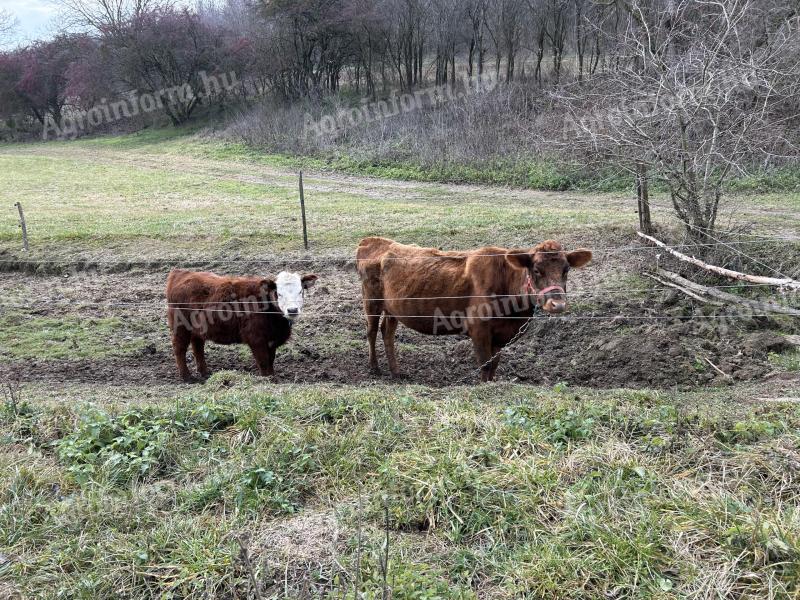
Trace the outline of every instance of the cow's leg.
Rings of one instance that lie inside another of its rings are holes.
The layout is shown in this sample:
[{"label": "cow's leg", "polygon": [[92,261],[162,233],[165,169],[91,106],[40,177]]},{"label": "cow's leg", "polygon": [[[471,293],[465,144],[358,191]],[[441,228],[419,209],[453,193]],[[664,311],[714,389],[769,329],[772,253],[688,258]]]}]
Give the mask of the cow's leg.
[{"label": "cow's leg", "polygon": [[492,380],[494,371],[499,363],[499,356],[494,358],[491,332],[487,326],[480,324],[472,329],[470,333],[476,357],[481,370],[480,377],[480,382],[487,382]]},{"label": "cow's leg", "polygon": [[[367,329],[369,349],[369,366],[371,371],[376,374],[380,374],[380,367],[378,361],[376,349],[376,342],[379,329],[382,307],[380,303],[365,299],[364,302],[364,308],[367,321]],[[365,289],[365,294],[368,293]]]},{"label": "cow's leg", "polygon": [[268,377],[274,377],[274,361],[276,354],[276,347],[271,343],[263,342],[265,343],[253,344],[249,344],[261,376]]},{"label": "cow's leg", "polygon": [[395,338],[398,321],[395,317],[385,314],[382,324],[382,334],[389,367],[392,377],[399,377],[400,373],[397,360],[395,348]]},{"label": "cow's leg", "polygon": [[191,338],[191,333],[183,327],[179,326],[173,330],[172,339],[173,348],[179,376],[184,381],[191,381],[191,375],[186,362],[186,356]]},{"label": "cow's leg", "polygon": [[491,364],[491,369],[489,375],[489,381],[495,381],[496,372],[500,361],[500,353],[503,347],[497,346],[492,346],[492,354],[493,358]]},{"label": "cow's leg", "polygon": [[192,349],[199,374],[203,378],[207,378],[210,374],[205,358],[204,346],[205,342],[202,338],[196,337],[192,337],[191,341]]}]

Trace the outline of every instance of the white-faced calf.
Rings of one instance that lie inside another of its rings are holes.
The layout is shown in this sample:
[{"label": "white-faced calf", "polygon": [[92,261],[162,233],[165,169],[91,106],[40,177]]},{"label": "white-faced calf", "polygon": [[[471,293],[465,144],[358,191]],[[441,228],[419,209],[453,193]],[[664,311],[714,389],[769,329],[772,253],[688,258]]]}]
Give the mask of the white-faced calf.
[{"label": "white-faced calf", "polygon": [[204,345],[207,340],[222,344],[245,344],[250,347],[261,375],[274,377],[274,361],[277,348],[289,341],[294,321],[300,316],[304,302],[304,292],[316,282],[317,276],[283,272],[274,278],[220,276],[209,272],[197,272],[175,269],[168,276],[166,292],[168,307],[168,320],[179,377],[185,381],[191,380],[191,375],[186,363],[186,352],[191,344],[199,375],[205,379],[210,373],[205,358]]}]

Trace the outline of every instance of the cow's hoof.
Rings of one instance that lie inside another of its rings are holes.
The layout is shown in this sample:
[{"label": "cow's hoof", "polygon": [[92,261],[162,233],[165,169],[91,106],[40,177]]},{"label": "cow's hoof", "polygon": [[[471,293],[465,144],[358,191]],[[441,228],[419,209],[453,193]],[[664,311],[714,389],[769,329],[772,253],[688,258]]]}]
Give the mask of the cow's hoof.
[{"label": "cow's hoof", "polygon": [[391,375],[392,379],[397,380],[403,380],[407,379],[407,375],[403,373],[392,373]]},{"label": "cow's hoof", "polygon": [[370,374],[377,376],[381,376],[382,375],[382,371],[379,366],[371,366],[369,370]]}]

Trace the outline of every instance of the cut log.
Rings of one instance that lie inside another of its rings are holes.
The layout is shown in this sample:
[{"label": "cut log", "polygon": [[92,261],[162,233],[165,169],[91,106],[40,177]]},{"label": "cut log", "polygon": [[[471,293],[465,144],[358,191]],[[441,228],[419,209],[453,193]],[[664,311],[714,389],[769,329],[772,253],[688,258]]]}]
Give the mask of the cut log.
[{"label": "cut log", "polygon": [[800,290],[800,281],[789,278],[776,278],[746,274],[721,267],[709,264],[696,258],[686,255],[677,251],[655,238],[641,232],[637,232],[638,236],[651,242],[682,261],[688,262],[705,270],[731,279],[753,283],[774,286],[796,290]]},{"label": "cut log", "polygon": [[800,317],[800,310],[778,304],[773,301],[759,301],[743,298],[714,288],[701,285],[684,278],[677,274],[663,269],[656,269],[654,274],[663,280],[669,281],[686,293],[691,292],[692,297],[699,295],[714,298],[728,304],[734,304],[748,307],[760,312],[780,314]]}]

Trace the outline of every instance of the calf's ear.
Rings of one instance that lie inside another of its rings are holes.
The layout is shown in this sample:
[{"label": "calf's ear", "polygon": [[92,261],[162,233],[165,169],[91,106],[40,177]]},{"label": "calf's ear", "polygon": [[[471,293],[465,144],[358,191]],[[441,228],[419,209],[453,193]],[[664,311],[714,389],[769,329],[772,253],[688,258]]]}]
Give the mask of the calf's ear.
[{"label": "calf's ear", "polygon": [[517,269],[529,269],[533,267],[533,258],[529,252],[525,250],[509,250],[505,256],[507,262],[513,267]]},{"label": "calf's ear", "polygon": [[313,287],[318,279],[318,275],[314,274],[304,274],[301,279],[303,289],[308,289],[311,287]]},{"label": "calf's ear", "polygon": [[579,249],[568,253],[567,254],[567,260],[570,266],[574,268],[579,268],[584,266],[592,260],[592,251],[585,249]]}]

